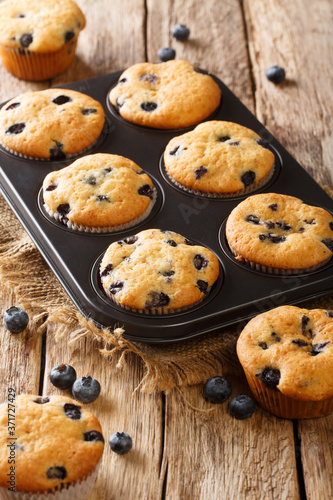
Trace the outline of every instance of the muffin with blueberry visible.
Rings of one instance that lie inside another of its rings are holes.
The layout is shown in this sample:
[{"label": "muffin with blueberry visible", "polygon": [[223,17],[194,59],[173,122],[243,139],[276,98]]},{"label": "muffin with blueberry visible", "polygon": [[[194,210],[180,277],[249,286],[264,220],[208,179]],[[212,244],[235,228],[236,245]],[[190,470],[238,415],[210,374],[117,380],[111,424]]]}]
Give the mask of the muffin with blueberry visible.
[{"label": "muffin with blueberry visible", "polygon": [[73,62],[75,55],[76,47],[80,31],[85,27],[85,17],[76,3],[71,0],[6,0],[0,4],[0,55],[7,70],[15,76],[24,80],[39,81],[52,78],[66,70]]},{"label": "muffin with blueberry visible", "polygon": [[140,222],[148,216],[156,199],[156,191],[150,178],[139,166],[130,159],[117,155],[99,153],[80,158],[67,167],[50,173],[45,178],[43,184],[43,192],[44,208],[51,217],[72,229],[87,232],[111,232],[126,229]]},{"label": "muffin with blueberry visible", "polygon": [[237,342],[237,355],[243,368],[251,390],[259,404],[274,415],[284,418],[293,419],[315,418],[328,415],[333,411],[333,311],[318,309],[309,310],[292,306],[281,306],[257,316],[249,321],[241,333]]},{"label": "muffin with blueberry visible", "polygon": [[320,207],[308,205],[298,198],[292,196],[274,193],[263,193],[250,196],[240,203],[231,211],[226,224],[226,238],[230,249],[237,261],[244,262],[255,270],[276,274],[298,274],[315,270],[321,267],[331,259],[333,254],[333,216],[327,211]]},{"label": "muffin with blueberry visible", "polygon": [[117,84],[111,91],[109,95],[110,102],[124,119],[129,122],[146,127],[162,129],[175,129],[188,127],[194,125],[207,118],[218,109],[221,99],[221,89],[212,76],[197,70],[190,62],[179,60],[171,60],[163,63],[139,63],[132,66],[122,73]]},{"label": "muffin with blueberry visible", "polygon": [[103,288],[106,294],[111,300],[125,309],[148,314],[168,314],[173,312],[185,310],[201,302],[209,293],[211,288],[219,276],[219,263],[215,254],[208,249],[189,240],[183,236],[172,231],[166,231],[158,229],[148,229],[113,243],[107,248],[100,265],[100,277]]},{"label": "muffin with blueberry visible", "polygon": [[215,197],[222,197],[242,195],[258,188],[268,181],[274,170],[275,157],[267,142],[261,138],[254,131],[235,123],[223,121],[208,121],[199,125],[193,130],[170,140],[166,148],[163,156],[166,173],[171,182],[183,190],[192,193]]},{"label": "muffin with blueberry visible", "polygon": [[102,106],[99,102],[87,95],[77,91],[66,89],[51,88],[43,91],[26,92],[8,101],[0,110],[0,145],[12,154],[29,159],[62,161],[84,152],[93,146],[102,133],[105,120],[105,114]]},{"label": "muffin with blueberry visible", "polygon": [[[80,404],[70,398],[61,396],[52,396],[20,395],[13,399],[12,407],[15,412],[15,428],[9,436],[8,431],[8,402],[0,404],[0,496],[5,500],[19,499],[23,500],[35,498],[46,500],[57,498],[64,500],[79,498],[85,500],[89,498],[97,476],[97,467],[102,456],[104,444],[101,426],[97,418]],[[8,489],[8,443],[12,445],[11,452],[15,460],[15,479],[12,490]]]}]

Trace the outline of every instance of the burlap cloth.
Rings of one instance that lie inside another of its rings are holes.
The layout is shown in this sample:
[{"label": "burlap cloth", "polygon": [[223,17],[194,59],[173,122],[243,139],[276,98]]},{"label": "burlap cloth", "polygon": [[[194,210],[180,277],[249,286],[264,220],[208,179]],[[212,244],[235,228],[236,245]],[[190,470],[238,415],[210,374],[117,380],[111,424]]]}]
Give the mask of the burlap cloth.
[{"label": "burlap cloth", "polygon": [[[31,321],[37,323],[39,332],[43,332],[48,324],[52,323],[52,330],[57,340],[66,336],[68,342],[75,342],[83,336],[92,335],[98,344],[101,355],[109,357],[119,367],[126,363],[126,353],[131,352],[140,357],[145,367],[144,375],[137,389],[150,392],[155,390],[164,391],[200,383],[215,375],[228,372],[241,373],[235,350],[236,341],[240,331],[240,325],[184,341],[164,345],[148,344],[128,341],[123,336],[124,331],[121,327],[113,330],[97,328],[91,320],[87,320],[76,308],[58,281],[1,195],[0,196],[0,269],[1,291],[5,304],[10,305],[9,301],[15,299],[15,303],[28,311]],[[304,302],[303,307],[333,309],[333,293],[311,302]],[[325,187],[326,192],[333,197],[333,190]]]}]

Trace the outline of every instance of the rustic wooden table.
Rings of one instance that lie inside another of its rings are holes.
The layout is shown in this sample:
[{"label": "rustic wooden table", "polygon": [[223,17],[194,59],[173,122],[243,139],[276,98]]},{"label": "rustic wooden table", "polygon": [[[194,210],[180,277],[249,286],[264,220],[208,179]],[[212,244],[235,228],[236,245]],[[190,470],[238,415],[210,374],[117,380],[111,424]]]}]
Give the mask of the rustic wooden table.
[{"label": "rustic wooden table", "polygon": [[[176,390],[169,394],[137,392],[133,399],[132,394],[144,370],[136,357],[129,355],[125,370],[119,371],[100,355],[94,342],[87,338],[69,347],[65,339],[56,344],[50,330],[46,336],[46,355],[44,379],[40,372],[41,363],[42,339],[31,331],[23,344],[17,336],[9,337],[1,324],[0,331],[1,352],[0,381],[1,401],[5,400],[8,386],[14,386],[18,393],[60,393],[49,383],[48,374],[51,367],[61,362],[71,363],[81,375],[92,374],[102,383],[102,395],[89,408],[99,416],[106,437],[116,430],[124,430],[133,437],[134,447],[130,454],[121,457],[111,452],[106,444],[99,476],[91,500],[146,499],[206,499],[333,499],[333,416],[316,420],[294,422],[276,418],[259,408],[251,419],[238,421],[228,416],[227,405],[221,405],[213,416],[192,410]],[[40,83],[29,83],[13,78],[0,64],[0,103],[30,89],[37,90],[119,70],[140,61],[158,62],[157,51],[161,47],[174,46],[177,59],[186,59],[218,76],[296,158],[310,174],[323,183],[333,187],[332,96],[333,60],[333,3],[329,0],[308,1],[304,0],[145,0],[76,0],[87,17],[87,26],[81,34],[75,62],[67,72],[51,81]],[[265,78],[265,68],[275,64],[284,66],[288,79],[278,87]],[[192,31],[187,43],[176,42],[170,35],[170,27],[176,23],[186,24]],[[186,397],[195,407],[208,408],[202,398],[202,387],[193,386],[183,390]],[[234,379],[233,384],[235,394],[249,391],[243,379]]]}]

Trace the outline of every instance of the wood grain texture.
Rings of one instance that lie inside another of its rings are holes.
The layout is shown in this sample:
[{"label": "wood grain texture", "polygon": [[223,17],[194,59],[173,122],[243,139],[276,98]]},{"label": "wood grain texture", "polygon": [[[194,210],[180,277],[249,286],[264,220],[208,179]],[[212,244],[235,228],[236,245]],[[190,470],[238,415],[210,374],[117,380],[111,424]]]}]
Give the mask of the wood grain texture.
[{"label": "wood grain texture", "polygon": [[[49,374],[52,367],[61,363],[67,363],[74,367],[78,377],[91,375],[101,383],[101,393],[95,402],[85,405],[87,409],[93,412],[100,420],[105,440],[105,446],[97,481],[91,500],[127,500],[131,498],[159,498],[160,485],[159,471],[162,449],[162,420],[161,395],[157,393],[151,395],[137,392],[133,395],[134,391],[141,379],[143,369],[138,357],[128,356],[125,370],[117,369],[116,363],[110,363],[109,359],[102,357],[98,349],[104,346],[90,338],[84,338],[74,344],[69,345],[66,337],[55,343],[52,334],[52,326],[47,332],[46,359],[43,394],[65,394],[72,398],[71,390],[61,391],[53,386],[49,380]],[[119,456],[112,452],[108,444],[108,438],[115,431],[127,432],[133,439],[133,448],[127,455]]]},{"label": "wood grain texture", "polygon": [[[245,15],[255,90],[255,104],[257,116],[313,177],[328,185],[333,185],[333,145],[332,138],[333,116],[333,102],[331,96],[331,84],[333,76],[333,3],[328,0],[317,1],[315,10],[302,0],[268,0],[264,2],[257,0],[244,0]],[[282,85],[274,85],[265,78],[265,70],[272,65],[280,65],[285,69],[287,78]]]},{"label": "wood grain texture", "polygon": [[[199,1],[195,0],[164,0],[160,2],[153,0],[147,0],[147,48],[148,60],[152,62],[159,62],[157,51],[162,47],[173,47],[176,52],[176,58],[188,60],[193,64],[214,74],[224,82],[236,95],[247,106],[253,111],[253,99],[247,49],[241,7],[239,0],[226,0],[219,2],[212,0]],[[190,37],[186,43],[178,41],[171,36],[170,29],[175,24],[186,24],[190,30]]]},{"label": "wood grain texture", "polygon": [[[171,500],[180,499],[203,499],[254,500],[281,499],[290,500],[299,498],[295,458],[293,446],[293,431],[291,422],[273,417],[259,407],[251,418],[246,420],[237,420],[230,416],[228,409],[230,399],[219,406],[204,402],[202,386],[183,389],[183,396],[175,392],[167,398],[165,443],[163,465],[167,470],[167,483],[166,498]],[[231,397],[241,394],[250,394],[245,378],[232,380],[233,390]],[[201,408],[203,412],[191,409],[186,400],[195,408]],[[212,407],[214,412],[207,413]]]},{"label": "wood grain texture", "polygon": [[0,295],[0,352],[2,353],[0,367],[0,403],[7,401],[8,391],[10,387],[14,388],[17,395],[24,393],[38,394],[39,386],[42,345],[42,336],[37,333],[36,325],[30,323],[24,332],[17,334],[12,334],[4,327],[3,316],[6,309],[12,305],[17,305],[13,296],[9,293],[5,302]]}]

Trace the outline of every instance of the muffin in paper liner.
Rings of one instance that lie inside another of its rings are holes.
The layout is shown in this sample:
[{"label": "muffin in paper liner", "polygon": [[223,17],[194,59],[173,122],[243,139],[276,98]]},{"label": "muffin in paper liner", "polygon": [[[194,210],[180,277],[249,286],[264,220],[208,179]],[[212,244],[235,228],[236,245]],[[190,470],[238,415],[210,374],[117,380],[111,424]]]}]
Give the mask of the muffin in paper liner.
[{"label": "muffin in paper liner", "polygon": [[6,0],[0,4],[0,55],[4,65],[9,72],[18,78],[30,81],[41,81],[52,78],[66,70],[74,60],[78,38],[81,30],[85,27],[85,17],[76,3],[71,0],[59,0],[55,2],[51,0]]},{"label": "muffin in paper liner", "polygon": [[0,146],[16,156],[26,159],[45,161],[63,161],[88,151],[101,137],[105,123],[105,115],[103,107],[99,102],[87,95],[80,92],[68,89],[49,88],[45,90],[26,92],[15,97],[6,103],[0,110]]},{"label": "muffin in paper liner", "polygon": [[252,130],[235,123],[215,120],[202,123],[193,130],[171,139],[165,149],[163,156],[164,167],[166,175],[170,182],[185,192],[215,198],[226,198],[235,197],[247,194],[264,186],[271,178],[275,170],[275,155],[269,148],[269,143],[263,139]]},{"label": "muffin in paper liner", "polygon": [[[0,497],[6,499],[57,499],[61,500],[88,499],[94,486],[98,471],[98,467],[104,450],[104,440],[100,423],[96,417],[76,400],[63,396],[42,396],[22,394],[12,398],[10,407],[8,402],[0,404]],[[10,431],[8,420],[9,408],[15,408],[15,429]],[[14,465],[10,465],[8,459],[9,455],[11,460]],[[12,487],[15,491],[8,489]]]},{"label": "muffin in paper liner", "polygon": [[185,311],[198,304],[206,298],[219,275],[219,263],[216,255],[207,248],[192,242],[183,236],[172,231],[156,229],[148,229],[113,243],[108,247],[103,256],[100,265],[100,279],[102,287],[107,297],[117,305],[127,310],[144,314],[159,315]]},{"label": "muffin in paper liner", "polygon": [[244,370],[251,391],[257,402],[267,411],[278,417],[289,419],[309,419],[327,416],[333,411],[333,396],[322,401],[294,399],[284,395],[277,389],[267,387],[261,380]]},{"label": "muffin in paper liner", "polygon": [[247,379],[250,388],[257,402],[266,410],[279,417],[289,419],[301,419],[316,418],[329,415],[333,410],[333,311],[318,309],[309,310],[292,306],[281,306],[252,318],[242,331],[238,339],[236,348],[238,357]]},{"label": "muffin in paper liner", "polygon": [[246,264],[256,270],[272,274],[289,275],[315,271],[329,262],[333,254],[333,216],[326,210],[320,207],[308,205],[298,198],[287,195],[275,193],[261,193],[250,196],[237,205],[228,216],[225,229],[226,240],[230,250],[237,260]]},{"label": "muffin in paper liner", "polygon": [[135,163],[130,159],[117,155],[99,153],[80,158],[67,167],[48,173],[43,182],[43,190],[44,208],[48,215],[69,228],[78,231],[97,233],[113,232],[127,229],[139,223],[148,217],[156,201],[157,193],[150,177]]},{"label": "muffin in paper liner", "polygon": [[41,81],[50,79],[62,73],[72,64],[75,57],[77,42],[76,38],[60,49],[54,52],[48,53],[34,53],[28,50],[22,49],[14,49],[0,46],[0,56],[7,71],[17,78],[29,81]]},{"label": "muffin in paper liner", "polygon": [[4,500],[88,500],[93,490],[98,474],[99,465],[90,474],[72,483],[68,483],[61,488],[55,488],[44,491],[35,492],[15,491],[16,492],[10,491],[6,488],[0,487],[0,497]]}]

